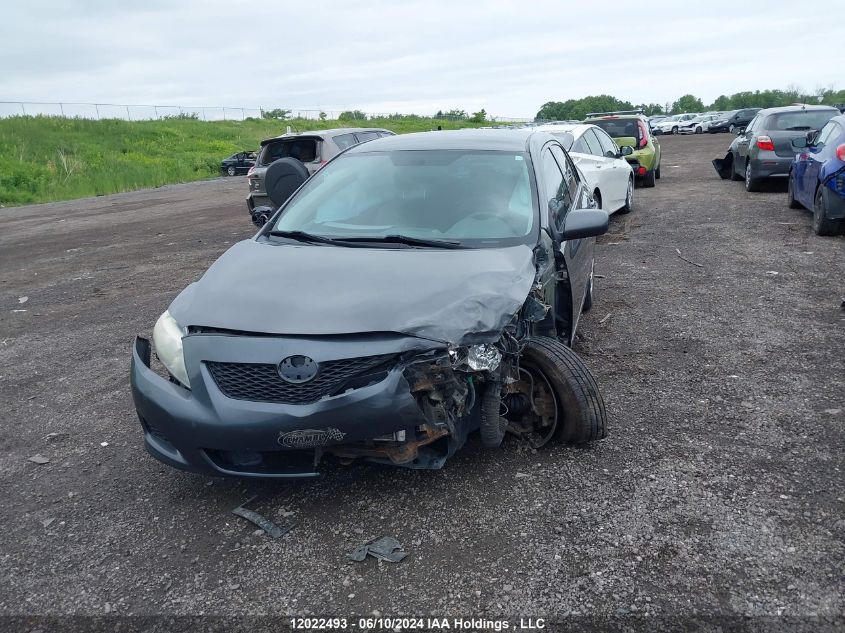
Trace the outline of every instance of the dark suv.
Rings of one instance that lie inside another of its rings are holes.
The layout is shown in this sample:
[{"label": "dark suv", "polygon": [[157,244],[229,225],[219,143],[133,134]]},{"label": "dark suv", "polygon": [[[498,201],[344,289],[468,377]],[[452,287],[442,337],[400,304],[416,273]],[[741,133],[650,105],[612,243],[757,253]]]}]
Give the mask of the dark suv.
[{"label": "dark suv", "polygon": [[727,132],[733,133],[741,127],[747,126],[754,118],[761,108],[747,108],[724,113],[722,117],[711,122],[708,130],[710,133]]},{"label": "dark suv", "polygon": [[249,211],[251,215],[256,207],[271,205],[265,186],[264,179],[266,168],[275,161],[284,158],[295,158],[303,164],[310,174],[314,173],[331,158],[351,146],[385,136],[394,136],[393,131],[377,128],[338,128],[325,130],[284,135],[262,141],[258,159],[248,175],[249,193],[246,200]]}]

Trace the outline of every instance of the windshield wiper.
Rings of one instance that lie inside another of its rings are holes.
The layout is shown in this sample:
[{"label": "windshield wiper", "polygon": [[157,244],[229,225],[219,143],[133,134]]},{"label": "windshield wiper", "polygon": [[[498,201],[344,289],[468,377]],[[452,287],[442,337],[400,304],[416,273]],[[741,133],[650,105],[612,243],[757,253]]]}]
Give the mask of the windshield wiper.
[{"label": "windshield wiper", "polygon": [[343,241],[338,239],[313,234],[299,230],[273,230],[268,232],[270,236],[287,238],[303,242],[321,243],[332,244],[336,244]]},{"label": "windshield wiper", "polygon": [[413,246],[420,246],[444,248],[461,248],[461,242],[452,240],[430,239],[394,234],[381,236],[357,237],[359,236],[342,238],[343,242],[375,242],[396,243],[405,244]]}]

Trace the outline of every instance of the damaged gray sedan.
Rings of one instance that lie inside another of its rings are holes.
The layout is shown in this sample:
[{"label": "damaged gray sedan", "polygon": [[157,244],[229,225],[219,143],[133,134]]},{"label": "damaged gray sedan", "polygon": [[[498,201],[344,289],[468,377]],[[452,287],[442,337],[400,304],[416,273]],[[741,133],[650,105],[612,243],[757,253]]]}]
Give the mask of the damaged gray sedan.
[{"label": "damaged gray sedan", "polygon": [[575,444],[605,437],[606,412],[596,382],[570,346],[581,314],[592,302],[594,237],[607,231],[608,215],[596,206],[566,152],[552,135],[521,130],[422,133],[384,138],[346,150],[308,180],[281,162],[269,167],[288,190],[273,197],[281,205],[257,235],[233,246],[197,281],[180,293],[154,326],[152,340],[138,336],[133,349],[131,388],[149,453],[173,467],[210,474],[255,477],[305,477],[317,475],[322,459],[363,460],[414,468],[437,469],[478,430],[484,447],[497,447],[509,432],[538,447],[555,438]]}]

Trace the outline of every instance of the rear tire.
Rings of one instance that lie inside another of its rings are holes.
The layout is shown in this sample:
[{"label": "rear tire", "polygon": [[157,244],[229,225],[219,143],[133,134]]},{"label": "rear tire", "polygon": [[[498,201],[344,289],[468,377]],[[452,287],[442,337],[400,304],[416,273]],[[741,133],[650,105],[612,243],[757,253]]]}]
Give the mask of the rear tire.
[{"label": "rear tire", "polygon": [[621,214],[626,214],[631,212],[633,208],[634,177],[633,179],[633,175],[629,180],[627,188],[625,204],[617,212]]},{"label": "rear tire", "polygon": [[650,188],[655,186],[656,177],[654,169],[646,172],[645,176],[643,178],[643,183],[644,187]]},{"label": "rear tire", "polygon": [[590,372],[575,352],[559,341],[546,337],[537,337],[530,340],[523,353],[522,363],[543,373],[551,385],[558,403],[558,416],[555,434],[556,438],[568,443],[580,444],[601,439],[607,436],[607,418],[605,406],[597,384]]},{"label": "rear tire", "polygon": [[826,217],[826,207],[822,185],[818,187],[815,197],[813,208],[813,229],[816,234],[820,236],[829,236],[836,235],[839,231],[841,227],[842,221],[837,219],[831,219]]},{"label": "rear tire", "polygon": [[753,171],[749,160],[746,165],[745,174],[745,185],[746,191],[751,192],[757,192],[761,190],[762,179],[753,177]]},{"label": "rear tire", "polygon": [[793,174],[791,171],[788,178],[788,204],[789,208],[794,209],[799,209],[803,206],[799,203],[798,203],[794,196]]},{"label": "rear tire", "polygon": [[659,180],[661,177],[661,169],[659,165],[658,166],[655,171],[655,178]]}]

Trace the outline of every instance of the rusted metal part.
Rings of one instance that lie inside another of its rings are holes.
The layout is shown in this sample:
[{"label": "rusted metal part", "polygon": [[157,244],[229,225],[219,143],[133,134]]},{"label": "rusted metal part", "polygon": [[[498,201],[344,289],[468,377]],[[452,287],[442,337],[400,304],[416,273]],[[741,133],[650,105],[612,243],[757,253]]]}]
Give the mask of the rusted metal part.
[{"label": "rusted metal part", "polygon": [[396,465],[409,462],[416,458],[420,447],[430,444],[445,436],[449,435],[450,431],[447,427],[436,428],[429,425],[423,425],[419,430],[416,437],[403,443],[382,445],[366,444],[351,444],[334,446],[324,449],[326,453],[332,454],[340,458],[342,462],[359,458],[374,458],[387,459]]},{"label": "rusted metal part", "polygon": [[548,442],[554,433],[558,420],[558,412],[557,401],[551,386],[542,372],[530,368],[519,367],[520,379],[505,386],[506,395],[503,401],[507,410],[505,416],[509,421],[508,431],[519,436],[528,438],[534,448],[538,448]]}]

